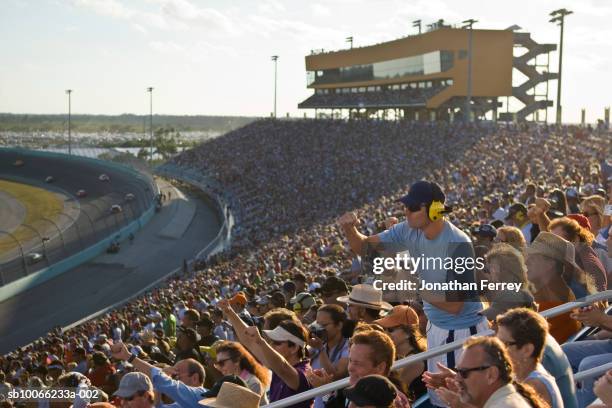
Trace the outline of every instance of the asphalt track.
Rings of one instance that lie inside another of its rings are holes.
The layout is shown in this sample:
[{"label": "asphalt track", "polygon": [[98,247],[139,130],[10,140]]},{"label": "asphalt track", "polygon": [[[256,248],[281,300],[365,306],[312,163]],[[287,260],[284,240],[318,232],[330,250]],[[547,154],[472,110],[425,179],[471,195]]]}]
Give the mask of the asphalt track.
[{"label": "asphalt track", "polygon": [[[187,198],[194,201],[196,208],[195,214],[189,226],[179,239],[170,239],[159,236],[159,232],[163,230],[179,216],[180,207],[178,201],[165,202],[161,212],[155,215],[152,219],[137,235],[132,245],[124,243],[119,254],[113,255],[106,254],[61,275],[45,283],[0,304],[0,354],[6,353],[26,344],[44,335],[52,328],[58,326],[66,326],[128,297],[174,269],[181,266],[184,259],[190,258],[209,243],[216,235],[221,225],[219,215],[207,204],[195,197],[185,194]],[[173,190],[172,196],[177,197],[177,191]],[[112,182],[113,175],[109,174]]]},{"label": "asphalt track", "polygon": [[[27,266],[29,274],[74,253],[75,253],[109,235],[138,216],[150,205],[154,192],[146,179],[104,166],[102,162],[79,160],[71,160],[63,156],[31,156],[26,153],[0,149],[0,178],[24,183],[62,193],[69,196],[68,203],[80,208],[75,220],[66,215],[58,217],[58,225],[64,233],[62,242],[56,229],[44,234],[52,239],[46,244],[47,257],[44,261]],[[7,261],[4,255],[0,267],[2,282],[8,283],[25,275],[25,266],[20,257],[19,251],[15,250],[11,261]],[[36,246],[42,247],[40,239],[35,242],[27,242],[21,243],[26,254]],[[124,211],[120,214],[110,214],[110,207],[114,204],[121,204]],[[76,192],[81,189],[86,190],[88,196],[81,198],[76,197]],[[103,182],[98,179],[103,172],[110,177],[110,182]],[[126,202],[125,197],[128,192],[135,195],[134,201]],[[21,214],[15,213],[15,220],[5,221],[4,224],[15,224]],[[17,159],[24,160],[24,165],[19,167],[14,165]],[[46,176],[53,176],[55,180],[51,183],[45,183]],[[56,228],[46,223],[45,228],[49,229]]]}]

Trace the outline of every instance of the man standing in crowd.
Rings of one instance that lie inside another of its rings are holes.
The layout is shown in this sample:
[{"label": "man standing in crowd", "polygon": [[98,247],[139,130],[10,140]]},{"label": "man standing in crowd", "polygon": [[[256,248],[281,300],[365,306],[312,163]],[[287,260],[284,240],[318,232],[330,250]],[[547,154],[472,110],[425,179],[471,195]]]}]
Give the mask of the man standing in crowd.
[{"label": "man standing in crowd", "polygon": [[508,214],[506,218],[506,224],[520,229],[525,239],[528,244],[532,242],[532,237],[531,230],[533,225],[530,221],[528,217],[528,210],[526,206],[521,203],[515,203],[509,207]]},{"label": "man standing in crowd", "polygon": [[[474,251],[469,237],[451,223],[444,219],[443,214],[451,209],[445,206],[445,196],[441,188],[435,183],[427,181],[419,181],[412,185],[407,195],[399,200],[404,204],[406,220],[379,234],[367,237],[356,230],[360,220],[352,213],[345,214],[338,220],[355,254],[364,254],[367,246],[373,246],[377,252],[387,255],[391,255],[407,250],[412,256],[439,259],[474,259]],[[488,330],[486,319],[479,315],[483,305],[478,301],[469,299],[469,292],[460,292],[433,293],[428,291],[420,293],[424,303],[424,311],[430,323],[427,334],[427,348],[431,349]],[[422,282],[475,282],[473,266],[458,274],[454,270],[439,269],[433,268],[421,268],[417,272]],[[438,362],[453,368],[462,351],[457,350],[428,360],[428,371],[436,371]],[[434,405],[443,405],[435,394],[430,393]]]}]

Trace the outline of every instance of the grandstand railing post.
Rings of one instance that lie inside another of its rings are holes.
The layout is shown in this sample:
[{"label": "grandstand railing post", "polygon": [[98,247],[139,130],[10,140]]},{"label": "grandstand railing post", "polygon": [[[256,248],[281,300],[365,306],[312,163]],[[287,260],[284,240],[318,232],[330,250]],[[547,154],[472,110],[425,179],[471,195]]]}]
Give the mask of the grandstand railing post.
[{"label": "grandstand railing post", "polygon": [[[72,221],[72,224],[76,230],[77,236],[78,239],[81,244],[81,248],[85,248],[87,247],[85,243],[85,241],[83,241],[83,237],[81,234],[81,228],[79,228],[79,224],[76,218],[72,217],[72,216],[65,213],[66,212],[62,212],[58,215],[62,215]],[[94,234],[95,236],[95,231],[91,230]],[[85,214],[85,212],[82,213]]]},{"label": "grandstand railing post", "polygon": [[0,233],[3,233],[9,236],[17,243],[20,250],[23,265],[25,274],[27,277],[28,273],[28,269],[27,264],[24,253],[23,247],[20,241],[11,233],[7,231],[1,230],[0,229]]},{"label": "grandstand railing post", "polygon": [[45,241],[39,231],[27,224],[23,223],[21,225],[35,232],[36,234],[39,238],[41,242],[44,256],[44,257],[48,267],[50,264],[48,257]]},{"label": "grandstand railing post", "polygon": [[66,250],[65,241],[61,230],[57,224],[53,221],[45,217],[41,217],[41,219],[50,223],[56,228],[59,234],[60,239],[61,239],[63,251],[65,254]]}]

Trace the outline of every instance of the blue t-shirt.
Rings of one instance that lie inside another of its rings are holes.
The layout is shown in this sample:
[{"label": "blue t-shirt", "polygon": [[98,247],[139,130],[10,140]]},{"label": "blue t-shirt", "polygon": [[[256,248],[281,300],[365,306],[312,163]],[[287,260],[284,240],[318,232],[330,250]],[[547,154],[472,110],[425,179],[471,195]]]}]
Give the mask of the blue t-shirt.
[{"label": "blue t-shirt", "polygon": [[[404,221],[379,234],[380,241],[384,244],[385,255],[408,251],[413,258],[453,260],[455,265],[461,265],[463,261],[457,261],[458,258],[475,258],[473,247],[470,238],[462,231],[449,222],[445,220],[443,230],[434,240],[427,239],[422,230],[410,228],[408,223]],[[458,294],[457,299],[464,301],[464,306],[458,314],[449,313],[434,306],[424,301],[424,311],[430,322],[436,326],[446,330],[461,329],[475,326],[485,318],[477,313],[484,309],[475,292],[466,291]],[[417,268],[416,272],[421,280],[430,283],[438,283],[455,281],[463,283],[475,283],[474,267],[451,270],[445,268],[443,263],[433,261],[424,268]]]}]

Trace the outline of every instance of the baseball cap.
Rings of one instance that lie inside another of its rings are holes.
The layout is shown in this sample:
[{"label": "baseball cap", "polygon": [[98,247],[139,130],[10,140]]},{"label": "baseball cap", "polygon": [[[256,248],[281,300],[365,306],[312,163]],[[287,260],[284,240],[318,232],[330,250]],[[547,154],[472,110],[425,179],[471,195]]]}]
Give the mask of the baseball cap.
[{"label": "baseball cap", "polygon": [[589,219],[585,216],[581,214],[570,214],[566,217],[575,220],[581,227],[586,229],[589,230],[591,229],[591,225]]},{"label": "baseball cap", "polygon": [[526,206],[524,204],[520,203],[515,203],[510,206],[508,210],[508,213],[505,219],[507,220],[509,219],[517,213],[521,212],[522,213],[526,215],[528,211]]},{"label": "baseball cap", "polygon": [[481,224],[483,225],[478,225],[473,228],[472,230],[472,234],[474,235],[478,235],[488,237],[495,238],[497,234],[497,230],[496,229],[493,225],[489,224]]},{"label": "baseball cap", "polygon": [[374,323],[378,324],[384,328],[389,328],[399,326],[404,326],[419,325],[419,319],[417,314],[412,307],[405,305],[399,305],[394,307],[388,314],[382,318],[374,321]]},{"label": "baseball cap", "polygon": [[293,310],[296,311],[308,310],[312,306],[316,304],[316,300],[310,293],[306,292],[302,292],[290,299],[290,302],[293,306]]},{"label": "baseball cap", "polygon": [[232,297],[229,301],[230,304],[239,304],[243,306],[246,305],[247,301],[247,299],[244,293],[242,292],[238,292],[237,294]]},{"label": "baseball cap", "polygon": [[435,201],[445,202],[445,196],[440,186],[436,183],[423,180],[413,183],[410,188],[408,194],[398,200],[406,206],[428,205]]},{"label": "baseball cap", "polygon": [[344,394],[348,400],[352,401],[356,406],[375,406],[379,407],[388,406],[394,401],[397,396],[397,391],[394,385],[386,377],[379,375],[368,375],[358,380],[356,384],[344,390]]},{"label": "baseball cap", "polygon": [[152,391],[153,387],[151,382],[149,378],[144,374],[139,372],[132,372],[123,376],[120,382],[119,389],[112,395],[118,396],[122,398],[128,398],[140,391]]}]

